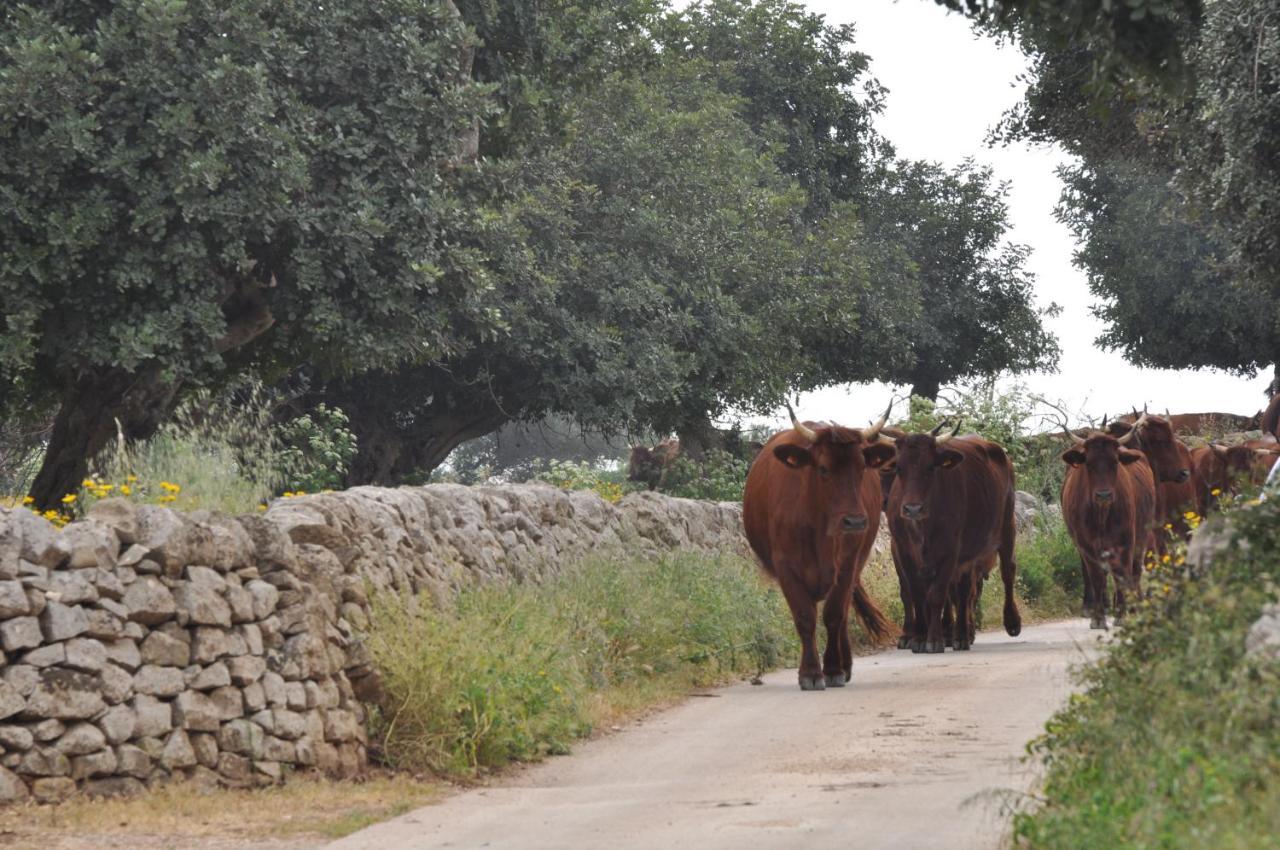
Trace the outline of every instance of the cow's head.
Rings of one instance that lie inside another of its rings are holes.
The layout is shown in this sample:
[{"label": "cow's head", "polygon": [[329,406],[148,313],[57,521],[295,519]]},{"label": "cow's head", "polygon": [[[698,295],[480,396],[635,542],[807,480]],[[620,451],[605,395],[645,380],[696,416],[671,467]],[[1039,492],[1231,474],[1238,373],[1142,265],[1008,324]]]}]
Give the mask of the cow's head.
[{"label": "cow's head", "polygon": [[1185,446],[1177,439],[1168,420],[1144,413],[1131,425],[1121,422],[1113,422],[1110,426],[1110,433],[1114,436],[1123,438],[1129,435],[1135,435],[1134,447],[1145,453],[1158,481],[1180,483],[1187,481],[1191,474],[1189,453]]},{"label": "cow's head", "polygon": [[1075,445],[1063,453],[1062,460],[1072,467],[1083,467],[1086,471],[1086,487],[1092,501],[1099,506],[1108,506],[1114,501],[1119,467],[1144,460],[1144,453],[1125,447],[1135,436],[1132,431],[1119,439],[1109,434],[1095,433],[1084,439],[1072,435]]},{"label": "cow's head", "polygon": [[627,477],[629,481],[641,482],[649,480],[655,470],[656,464],[651,449],[643,446],[632,446],[630,452]]},{"label": "cow's head", "polygon": [[880,467],[892,460],[895,453],[894,445],[880,441],[880,431],[890,414],[888,409],[879,423],[862,430],[833,425],[799,422],[788,405],[793,425],[792,432],[772,448],[775,458],[794,474],[805,476],[812,509],[825,512],[828,535],[859,534],[868,528],[869,518],[861,497],[862,477],[867,470]]},{"label": "cow's head", "polygon": [[947,445],[955,436],[959,429],[958,422],[948,435],[940,435],[944,425],[940,425],[928,433],[908,434],[898,437],[895,441],[897,453],[896,468],[902,496],[900,509],[902,517],[909,520],[922,520],[928,517],[928,497],[936,476],[947,474],[965,460],[963,454]]}]

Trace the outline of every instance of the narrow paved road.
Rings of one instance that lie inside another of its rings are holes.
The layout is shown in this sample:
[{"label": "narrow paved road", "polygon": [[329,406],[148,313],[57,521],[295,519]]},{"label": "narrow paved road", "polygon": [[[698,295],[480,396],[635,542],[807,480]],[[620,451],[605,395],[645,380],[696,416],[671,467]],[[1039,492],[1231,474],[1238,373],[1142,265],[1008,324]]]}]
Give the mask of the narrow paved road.
[{"label": "narrow paved road", "polygon": [[500,850],[560,850],[564,848],[695,848],[699,850],[854,846],[871,850],[998,848],[1007,827],[1000,800],[1002,790],[1024,791],[1033,779],[1032,769],[1021,761],[1025,746],[1069,693],[1068,667],[1083,660],[1098,643],[1083,619],[1027,628],[1019,638],[984,633],[972,651],[925,656],[896,650],[855,660],[853,686],[819,693],[801,693],[792,670],[769,675],[763,686],[737,685],[688,702],[623,732],[585,744],[572,754],[521,772],[495,786],[466,792],[330,844],[328,850],[421,850],[425,848],[496,848]]}]

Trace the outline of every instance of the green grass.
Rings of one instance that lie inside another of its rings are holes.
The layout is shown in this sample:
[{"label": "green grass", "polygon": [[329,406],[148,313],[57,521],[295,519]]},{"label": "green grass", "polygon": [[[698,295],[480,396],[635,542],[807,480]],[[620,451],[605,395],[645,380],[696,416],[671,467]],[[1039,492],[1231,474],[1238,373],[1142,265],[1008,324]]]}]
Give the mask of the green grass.
[{"label": "green grass", "polygon": [[1233,514],[1247,547],[1220,557],[1205,575],[1195,575],[1180,567],[1160,567],[1148,583],[1155,593],[1125,623],[1109,653],[1081,673],[1084,690],[1047,724],[1046,733],[1030,747],[1046,768],[1040,803],[1015,817],[1016,846],[1048,850],[1060,848],[1272,848],[1280,828],[1280,665],[1244,657],[1245,635],[1265,604],[1276,599],[1280,578],[1280,502],[1273,501]]},{"label": "green grass", "polygon": [[601,722],[670,700],[689,689],[756,674],[792,661],[798,643],[779,591],[764,582],[755,566],[741,558],[680,554],[649,561],[618,556],[591,560],[557,580],[540,586],[490,586],[464,592],[451,611],[412,607],[397,597],[378,598],[368,643],[389,695],[373,727],[382,757],[389,766],[466,777],[485,769],[562,752]]}]

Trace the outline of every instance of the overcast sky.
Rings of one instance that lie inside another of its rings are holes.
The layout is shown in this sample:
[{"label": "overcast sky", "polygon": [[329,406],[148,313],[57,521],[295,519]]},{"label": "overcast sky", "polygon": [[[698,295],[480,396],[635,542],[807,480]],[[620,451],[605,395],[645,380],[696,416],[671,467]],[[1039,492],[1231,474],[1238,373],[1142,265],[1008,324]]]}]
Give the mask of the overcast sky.
[{"label": "overcast sky", "polygon": [[[1083,274],[1072,265],[1073,237],[1052,215],[1061,186],[1053,170],[1066,156],[1054,148],[987,148],[984,137],[1006,109],[1018,101],[1022,88],[1016,78],[1027,65],[1019,50],[973,34],[967,21],[928,0],[810,0],[807,5],[833,23],[853,22],[857,27],[857,48],[871,56],[871,71],[888,89],[887,109],[878,121],[878,129],[893,142],[900,156],[954,165],[969,157],[992,166],[998,178],[1010,181],[1011,238],[1034,249],[1028,265],[1036,275],[1039,301],[1062,304],[1063,314],[1049,324],[1061,343],[1060,373],[1020,377],[1031,390],[1096,416],[1124,411],[1136,404],[1182,412],[1218,411],[1251,414],[1263,406],[1268,374],[1245,380],[1219,371],[1142,370],[1126,363],[1119,354],[1102,351],[1093,345],[1103,326],[1090,312],[1091,297]],[[859,424],[884,408],[889,387],[858,385],[830,389],[804,396],[796,412],[804,418]]]}]

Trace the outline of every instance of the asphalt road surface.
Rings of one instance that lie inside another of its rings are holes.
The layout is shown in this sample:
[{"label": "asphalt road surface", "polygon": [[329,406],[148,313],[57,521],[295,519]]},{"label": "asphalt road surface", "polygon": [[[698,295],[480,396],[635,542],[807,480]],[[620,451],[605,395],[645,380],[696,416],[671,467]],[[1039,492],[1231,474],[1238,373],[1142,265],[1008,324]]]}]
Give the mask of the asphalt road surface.
[{"label": "asphalt road surface", "polygon": [[1006,804],[1033,784],[1036,768],[1023,761],[1025,746],[1071,691],[1069,669],[1093,653],[1098,637],[1084,619],[1027,627],[1019,638],[984,632],[972,651],[921,656],[897,649],[855,659],[852,686],[820,692],[800,692],[794,669],[770,674],[761,687],[744,684],[712,691],[615,734],[580,745],[571,756],[557,758],[362,831],[328,846],[328,850],[422,850],[426,848],[494,848],[498,850],[543,850],[625,848],[695,848],[699,850],[758,848],[845,847],[886,850],[999,848],[1007,835]]}]

